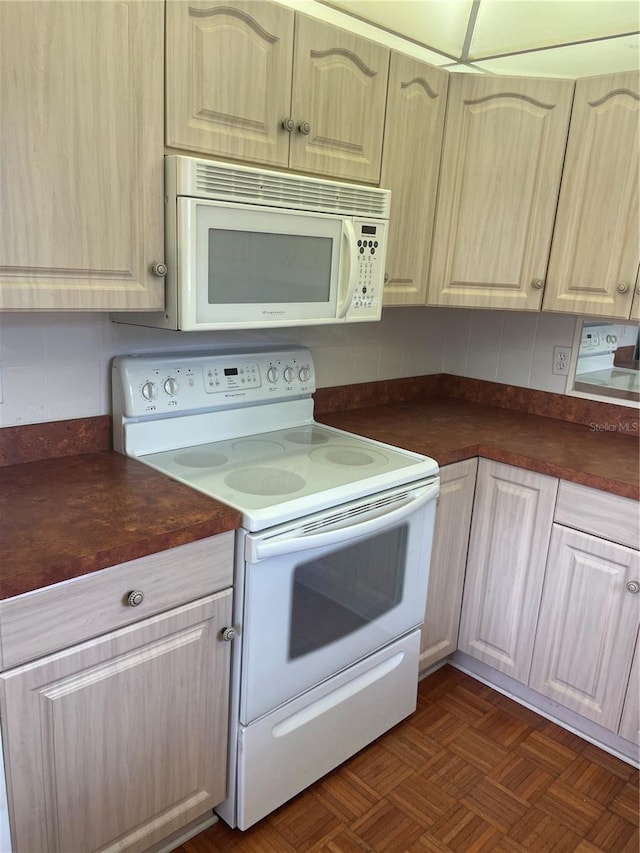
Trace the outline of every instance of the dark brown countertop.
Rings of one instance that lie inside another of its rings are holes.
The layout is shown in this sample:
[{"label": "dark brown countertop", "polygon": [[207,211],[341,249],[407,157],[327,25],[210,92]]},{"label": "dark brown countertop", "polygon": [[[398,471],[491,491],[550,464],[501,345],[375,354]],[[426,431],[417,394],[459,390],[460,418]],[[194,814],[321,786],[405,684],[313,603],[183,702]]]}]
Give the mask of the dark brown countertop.
[{"label": "dark brown countertop", "polygon": [[140,463],[114,452],[97,452],[0,467],[0,600],[113,565],[239,527],[240,515],[237,511],[169,478]]},{"label": "dark brown countertop", "polygon": [[[2,599],[239,527],[240,513],[137,462],[110,451],[109,418],[100,418],[0,430],[0,551],[0,595]],[[321,422],[434,457],[441,466],[479,455],[638,500],[640,489],[638,423],[627,409],[617,420],[615,408],[598,406],[583,413],[582,424],[438,394],[438,376],[326,390],[316,400],[316,417]],[[527,394],[527,404],[550,413],[565,402],[556,395],[536,395]],[[489,383],[465,383],[465,393],[488,395]],[[509,400],[496,399],[496,403],[513,405],[514,390],[502,385],[497,391]],[[398,401],[393,394],[420,394],[421,399]],[[382,405],[367,405],[371,399],[384,400]],[[451,377],[445,377],[448,390],[452,387]],[[361,408],[343,408],[351,403]]]},{"label": "dark brown countertop", "polygon": [[442,466],[478,455],[634,499],[640,496],[640,445],[634,428],[624,424],[601,422],[584,425],[447,398],[434,398],[421,401],[395,403],[320,414],[317,419],[329,425],[431,456]]}]

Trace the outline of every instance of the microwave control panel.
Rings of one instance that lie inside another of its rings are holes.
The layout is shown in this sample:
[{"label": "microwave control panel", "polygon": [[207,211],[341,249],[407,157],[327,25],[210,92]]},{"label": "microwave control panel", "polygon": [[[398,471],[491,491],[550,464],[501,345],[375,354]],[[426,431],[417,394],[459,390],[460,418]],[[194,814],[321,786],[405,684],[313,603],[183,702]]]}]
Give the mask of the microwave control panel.
[{"label": "microwave control panel", "polygon": [[380,319],[381,314],[386,254],[386,236],[387,222],[355,219],[354,224],[356,233],[357,261],[357,276],[351,305],[345,318],[349,321]]}]

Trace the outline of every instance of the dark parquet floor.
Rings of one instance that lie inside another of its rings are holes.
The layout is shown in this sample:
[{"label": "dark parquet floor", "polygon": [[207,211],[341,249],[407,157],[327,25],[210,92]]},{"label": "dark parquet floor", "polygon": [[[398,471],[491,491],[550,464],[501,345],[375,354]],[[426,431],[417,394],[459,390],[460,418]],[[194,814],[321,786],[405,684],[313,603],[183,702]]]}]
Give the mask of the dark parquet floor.
[{"label": "dark parquet floor", "polygon": [[638,853],[639,771],[447,665],[421,682],[416,713],[245,833],[230,829],[220,822],[178,848],[179,853],[360,853],[488,853],[526,851],[564,853]]}]

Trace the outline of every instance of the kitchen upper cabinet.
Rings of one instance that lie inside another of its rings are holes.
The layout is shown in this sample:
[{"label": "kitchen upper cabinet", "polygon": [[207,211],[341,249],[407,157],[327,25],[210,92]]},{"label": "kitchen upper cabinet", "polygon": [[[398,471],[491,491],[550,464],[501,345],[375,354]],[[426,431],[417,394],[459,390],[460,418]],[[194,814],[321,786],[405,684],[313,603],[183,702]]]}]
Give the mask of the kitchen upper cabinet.
[{"label": "kitchen upper cabinet", "polygon": [[420,669],[426,669],[456,650],[468,544],[477,468],[476,458],[442,467],[440,471],[440,487],[430,566],[426,611],[421,637]]},{"label": "kitchen upper cabinet", "polygon": [[381,179],[381,186],[392,191],[383,305],[424,305],[426,300],[427,277],[431,250],[433,225],[449,73],[399,53],[391,53]]},{"label": "kitchen upper cabinet", "polygon": [[109,310],[162,309],[164,296],[164,280],[154,274],[154,264],[163,261],[163,46],[164,8],[160,2],[10,2],[0,3],[0,29],[5,48],[0,53],[0,186],[0,308],[7,310]]},{"label": "kitchen upper cabinet", "polygon": [[586,314],[627,319],[630,315],[640,255],[639,143],[640,139],[640,71],[581,79],[577,81],[561,189],[551,251],[543,309],[578,314]]},{"label": "kitchen upper cabinet", "polygon": [[260,0],[237,0],[232,4],[224,0],[168,0],[166,7],[166,141],[169,146],[272,165],[287,166],[289,155],[289,134],[281,123],[290,116],[294,21],[294,10]]},{"label": "kitchen upper cabinet", "polygon": [[640,579],[640,560],[638,551],[558,525],[554,525],[542,599],[529,687],[604,727],[617,732],[627,689],[638,628],[638,594],[633,592]]},{"label": "kitchen upper cabinet", "polygon": [[560,181],[574,84],[568,80],[492,77],[462,74],[451,75],[428,293],[428,304],[537,311],[541,304]]},{"label": "kitchen upper cabinet", "polygon": [[544,574],[558,484],[557,479],[500,463],[480,459],[479,463],[460,627],[459,649],[523,683],[528,682],[539,605],[542,593]]},{"label": "kitchen upper cabinet", "polygon": [[379,182],[389,58],[386,47],[304,15],[295,14],[291,10],[266,2],[168,2],[167,7],[167,146],[218,156],[288,167],[300,171],[366,182]]},{"label": "kitchen upper cabinet", "polygon": [[292,101],[292,114],[296,129],[291,133],[290,167],[297,170],[360,181],[377,183],[380,177],[382,146],[390,50],[384,46],[306,16],[298,15],[296,19]]}]

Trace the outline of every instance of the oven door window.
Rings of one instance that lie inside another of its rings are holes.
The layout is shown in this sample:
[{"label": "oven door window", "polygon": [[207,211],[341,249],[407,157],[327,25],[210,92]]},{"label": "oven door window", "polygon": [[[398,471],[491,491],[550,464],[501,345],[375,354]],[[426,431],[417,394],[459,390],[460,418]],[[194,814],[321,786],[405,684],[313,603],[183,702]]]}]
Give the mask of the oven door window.
[{"label": "oven door window", "polygon": [[288,659],[293,660],[331,644],[374,621],[402,601],[408,537],[408,525],[402,525],[353,545],[323,555],[297,566],[293,571]]}]

